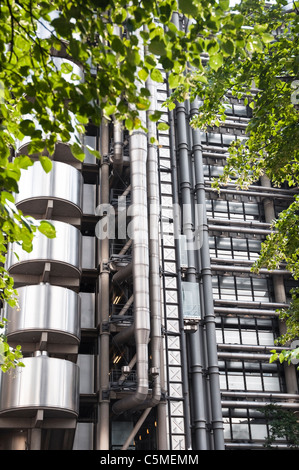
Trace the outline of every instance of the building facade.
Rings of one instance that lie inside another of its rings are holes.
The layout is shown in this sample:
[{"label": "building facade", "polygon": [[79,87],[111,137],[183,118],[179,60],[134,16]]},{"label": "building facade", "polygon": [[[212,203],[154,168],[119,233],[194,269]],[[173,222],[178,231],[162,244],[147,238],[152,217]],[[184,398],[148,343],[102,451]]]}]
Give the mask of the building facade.
[{"label": "building facade", "polygon": [[[147,83],[152,99],[152,110],[164,109],[163,121],[169,123],[169,129],[161,131],[141,113],[141,117],[149,132],[126,132],[118,122],[103,122],[100,128],[90,125],[81,139],[103,155],[99,162],[88,151],[82,164],[71,155],[69,145],[63,143],[57,144],[51,172],[46,175],[38,161],[23,174],[16,202],[24,214],[51,221],[58,232],[55,240],[37,236],[32,253],[25,253],[16,246],[10,247],[7,265],[19,294],[19,308],[6,308],[8,342],[12,345],[22,344],[25,368],[1,375],[0,416],[0,449],[7,450],[195,450],[253,449],[262,448],[269,430],[261,409],[270,402],[294,411],[299,409],[296,367],[268,362],[275,338],[284,330],[276,310],[289,302],[292,283],[290,274],[284,268],[271,272],[262,270],[258,276],[250,271],[253,262],[257,259],[262,241],[269,232],[271,220],[290,203],[293,194],[288,190],[273,188],[266,178],[243,192],[230,184],[218,194],[211,186],[212,179],[222,172],[230,142],[244,136],[251,109],[232,96],[225,126],[205,132],[191,128],[189,120],[198,110],[198,102],[179,103],[173,112],[161,107],[169,93],[166,74],[163,84]],[[19,142],[17,151],[24,154],[29,141]],[[157,138],[158,145],[152,144],[151,137]],[[55,58],[62,62],[70,59]]]}]

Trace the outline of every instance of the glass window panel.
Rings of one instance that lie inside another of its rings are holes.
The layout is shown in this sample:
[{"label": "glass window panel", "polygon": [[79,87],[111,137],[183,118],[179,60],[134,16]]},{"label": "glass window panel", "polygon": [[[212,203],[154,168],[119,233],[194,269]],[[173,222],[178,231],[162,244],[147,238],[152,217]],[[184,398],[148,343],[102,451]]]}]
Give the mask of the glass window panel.
[{"label": "glass window panel", "polygon": [[229,209],[231,213],[242,213],[243,215],[243,203],[232,201],[230,201],[229,204]]},{"label": "glass window panel", "polygon": [[257,215],[259,214],[259,208],[258,204],[254,203],[245,203],[244,205],[244,209],[246,214]]},{"label": "glass window panel", "polygon": [[247,110],[246,106],[238,105],[234,105],[234,114],[238,116],[247,117]]},{"label": "glass window panel", "polygon": [[267,290],[267,280],[263,278],[253,278],[252,283],[255,290]]},{"label": "glass window panel", "polygon": [[237,373],[235,374],[228,374],[227,379],[228,377],[228,389],[231,390],[244,390],[245,387],[244,382],[244,378],[242,374]]},{"label": "glass window panel", "polygon": [[256,331],[241,331],[242,343],[242,344],[246,344],[257,345],[258,343],[257,338]]},{"label": "glass window panel", "polygon": [[246,289],[251,290],[251,280],[248,278],[246,278],[236,277],[236,282],[238,290],[239,289]]},{"label": "glass window panel", "polygon": [[227,212],[228,207],[227,205],[227,201],[226,201],[216,200],[218,201],[213,201],[213,206],[215,211],[222,212]]},{"label": "glass window panel", "polygon": [[226,104],[224,105],[225,107],[225,113],[231,115],[233,114],[233,105],[229,103],[230,104]]},{"label": "glass window panel", "polygon": [[228,344],[239,344],[240,342],[240,338],[239,331],[237,330],[224,330],[224,335],[225,343]]},{"label": "glass window panel", "polygon": [[217,327],[216,332],[216,339],[217,343],[223,343],[223,340],[222,329],[218,329]]},{"label": "glass window panel", "polygon": [[212,143],[221,144],[221,134],[212,133],[208,133],[207,135],[209,143]]},{"label": "glass window panel", "polygon": [[223,425],[224,429],[224,439],[230,440],[231,438],[231,430],[229,421],[227,420],[228,421],[224,421]]},{"label": "glass window panel", "polygon": [[219,377],[220,389],[222,390],[226,390],[227,388],[226,376],[225,375],[220,373]]},{"label": "glass window panel", "polygon": [[265,391],[280,392],[281,390],[279,378],[276,376],[265,376],[264,374],[263,378],[264,382],[264,389]]},{"label": "glass window panel", "polygon": [[230,145],[232,141],[236,140],[235,139],[235,135],[224,134],[222,135],[223,141],[223,145]]},{"label": "glass window panel", "polygon": [[211,165],[210,168],[210,173],[211,177],[213,177],[218,176],[223,174],[223,167]]},{"label": "glass window panel", "polygon": [[261,391],[263,390],[262,385],[261,375],[252,375],[246,374],[246,382],[247,390],[252,391]]},{"label": "glass window panel", "polygon": [[240,423],[235,422],[237,423],[232,423],[232,429],[233,439],[236,440],[240,440],[249,439],[249,428],[247,423],[238,422]]},{"label": "glass window panel", "polygon": [[261,248],[261,241],[259,240],[250,240],[249,238],[248,243],[250,252],[251,251],[259,252]]},{"label": "glass window panel", "polygon": [[243,239],[234,238],[232,239],[233,249],[236,250],[243,251],[247,251],[247,240]]},{"label": "glass window panel", "polygon": [[250,428],[251,434],[252,439],[257,440],[264,440],[267,436],[267,427],[266,425],[261,423],[262,424],[250,424]]},{"label": "glass window panel", "polygon": [[232,276],[225,276],[220,279],[220,286],[226,288],[234,288],[235,284],[234,279]]},{"label": "glass window panel", "polygon": [[231,250],[231,240],[228,238],[217,237],[216,240],[216,244],[218,249],[221,250]]},{"label": "glass window panel", "polygon": [[274,336],[273,332],[264,332],[260,331],[258,332],[259,344],[262,345],[274,345]]}]

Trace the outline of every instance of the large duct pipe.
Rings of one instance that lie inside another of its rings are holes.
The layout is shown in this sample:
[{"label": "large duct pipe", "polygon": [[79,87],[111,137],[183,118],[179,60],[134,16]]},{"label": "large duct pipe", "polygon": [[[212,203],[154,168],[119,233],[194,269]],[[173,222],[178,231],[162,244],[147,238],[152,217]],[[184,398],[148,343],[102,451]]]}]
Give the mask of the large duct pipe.
[{"label": "large duct pipe", "polygon": [[130,263],[129,264],[121,268],[114,274],[112,278],[112,282],[116,284],[120,284],[126,280],[128,280],[131,278],[133,270],[133,265],[134,264]]},{"label": "large duct pipe", "polygon": [[[209,237],[206,213],[206,195],[205,191],[200,130],[194,128],[192,132],[193,143],[195,182],[198,212],[198,223],[202,222],[201,227],[199,223],[200,243],[200,249],[198,250],[200,261],[203,284],[204,300],[204,319],[206,330],[206,335],[208,367],[208,372],[210,381],[212,422],[215,450],[224,450],[224,435],[222,413],[218,363],[216,335],[216,325],[213,301],[212,274],[210,262],[209,243]],[[199,104],[195,99],[191,104],[190,114],[192,118],[198,112]]]},{"label": "large duct pipe", "polygon": [[125,411],[139,406],[144,402],[148,395],[149,388],[148,373],[148,348],[150,325],[149,284],[149,257],[148,224],[147,183],[147,138],[146,133],[141,129],[146,127],[146,116],[143,111],[139,116],[143,125],[137,130],[133,130],[130,137],[130,165],[132,192],[131,190],[133,212],[131,221],[132,229],[132,243],[133,283],[134,305],[134,332],[136,348],[136,358],[137,388],[134,394],[128,396],[116,402],[112,409],[115,414],[119,414]]},{"label": "large duct pipe", "polygon": [[123,169],[123,137],[122,122],[118,120],[114,119],[113,134],[114,134],[113,155],[112,161],[113,171],[111,185],[115,183],[115,181],[121,177]]},{"label": "large duct pipe", "polygon": [[[113,125],[113,140],[114,138],[113,147],[113,153],[112,162],[113,172],[111,181],[109,186],[111,186],[121,177],[123,169],[123,126],[122,122],[114,118]],[[114,26],[114,33],[119,36],[121,36],[121,32],[120,27]]]},{"label": "large duct pipe", "polygon": [[[146,408],[155,406],[160,402],[161,396],[161,348],[162,344],[161,311],[160,278],[160,272],[159,221],[160,217],[159,194],[158,164],[157,153],[157,145],[151,143],[151,137],[156,138],[156,124],[147,118],[148,138],[147,179],[149,228],[149,264],[150,314],[151,325],[150,334],[151,366],[151,374],[153,382],[152,389],[152,395],[150,399],[145,401],[142,406]],[[156,86],[152,80],[148,78],[147,83],[147,89],[149,90],[151,98],[151,106],[148,111],[149,115],[156,110]],[[166,445],[164,441],[163,448]],[[158,443],[159,447],[161,443]]]},{"label": "large duct pipe", "polygon": [[[110,387],[109,380],[109,348],[110,338],[108,326],[109,318],[109,307],[110,303],[109,292],[109,271],[106,267],[109,260],[109,240],[106,236],[104,239],[99,241],[99,250],[100,256],[99,263],[101,267],[99,277],[99,302],[97,324],[99,332],[99,382],[98,386],[99,390],[99,417],[97,427],[97,437],[96,448],[99,450],[109,450],[109,391]],[[102,158],[100,172],[100,203],[109,205],[109,162],[108,158],[109,146],[109,139],[108,124],[103,120],[101,128],[101,150]]]}]

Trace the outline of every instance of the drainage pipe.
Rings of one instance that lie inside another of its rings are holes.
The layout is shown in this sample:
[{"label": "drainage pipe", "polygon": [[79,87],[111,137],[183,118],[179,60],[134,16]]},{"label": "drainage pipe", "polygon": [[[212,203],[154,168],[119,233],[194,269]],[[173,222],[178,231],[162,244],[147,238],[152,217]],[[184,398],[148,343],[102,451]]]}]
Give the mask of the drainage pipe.
[{"label": "drainage pipe", "polygon": [[147,397],[149,389],[148,372],[148,347],[150,327],[149,282],[149,257],[148,224],[147,183],[147,137],[145,131],[143,130],[146,126],[146,117],[145,112],[140,112],[141,126],[138,130],[133,130],[130,137],[130,161],[132,206],[133,210],[132,219],[132,255],[134,310],[134,332],[136,347],[136,358],[137,388],[135,393],[117,401],[113,406],[113,412],[118,414],[141,405]]},{"label": "drainage pipe", "polygon": [[[200,248],[198,252],[203,284],[204,302],[204,321],[206,329],[207,356],[208,364],[208,371],[210,383],[212,421],[215,450],[224,450],[224,435],[222,413],[218,362],[216,336],[216,322],[213,301],[212,274],[210,262],[209,243],[209,237],[206,213],[206,198],[203,167],[202,147],[200,129],[193,129],[192,133],[194,161],[195,183],[196,196],[197,200],[197,218],[199,226],[200,240]],[[198,100],[194,100],[190,106],[190,118],[194,117],[198,112],[199,105]]]},{"label": "drainage pipe", "polygon": [[[188,264],[186,276],[187,281],[196,283],[196,262],[194,248],[194,224],[192,210],[193,205],[192,194],[192,185],[191,166],[189,154],[187,130],[188,123],[186,118],[187,112],[185,103],[177,103],[176,108],[178,153],[180,174],[180,185],[183,210],[183,233],[186,235],[187,245]],[[207,441],[206,424],[207,419],[204,404],[204,386],[203,371],[204,367],[202,349],[203,339],[202,328],[199,324],[197,330],[189,335],[190,355],[190,367],[192,390],[192,403],[193,407],[192,414],[192,419],[194,430],[195,448],[199,450],[206,450],[208,447]]]}]

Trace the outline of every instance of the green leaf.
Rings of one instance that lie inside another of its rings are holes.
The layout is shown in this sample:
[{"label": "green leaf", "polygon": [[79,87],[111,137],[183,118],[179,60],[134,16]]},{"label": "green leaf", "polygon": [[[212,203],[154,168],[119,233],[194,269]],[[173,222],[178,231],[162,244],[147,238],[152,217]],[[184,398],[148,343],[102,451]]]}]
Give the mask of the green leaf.
[{"label": "green leaf", "polygon": [[274,39],[274,38],[271,34],[267,33],[263,33],[261,36],[261,38],[264,43],[268,43],[273,41]]},{"label": "green leaf", "polygon": [[56,237],[56,230],[54,226],[54,225],[47,221],[41,221],[39,226],[38,229],[40,232],[48,238],[52,239]]},{"label": "green leaf", "polygon": [[230,4],[230,0],[219,0],[219,4],[221,8],[221,9],[225,11],[228,10]]},{"label": "green leaf", "polygon": [[237,14],[233,15],[233,21],[235,25],[235,26],[237,29],[241,28],[244,22],[244,16],[241,14]]},{"label": "green leaf", "polygon": [[156,68],[152,70],[150,75],[153,81],[154,80],[155,82],[162,83],[164,82],[164,79],[161,72],[157,69]]},{"label": "green leaf", "polygon": [[63,62],[61,65],[61,72],[64,74],[68,74],[72,72],[73,71],[73,67],[70,63],[66,62]]},{"label": "green leaf", "polygon": [[235,50],[235,46],[233,42],[234,41],[228,40],[226,41],[221,43],[221,47],[226,54],[229,55],[233,55]]},{"label": "green leaf", "polygon": [[169,87],[172,88],[177,88],[180,82],[180,75],[172,73],[171,73],[168,78]]},{"label": "green leaf", "polygon": [[154,67],[156,67],[157,63],[155,57],[151,55],[146,55],[144,59],[144,61],[148,68],[151,69]]},{"label": "green leaf", "polygon": [[147,70],[143,68],[144,69],[140,69],[138,72],[138,75],[141,80],[146,81],[148,77],[149,74]]},{"label": "green leaf", "polygon": [[24,119],[20,124],[19,128],[22,133],[22,134],[31,136],[35,130],[35,125],[33,121],[29,119]]},{"label": "green leaf", "polygon": [[214,70],[217,71],[223,64],[223,58],[222,54],[218,53],[210,57],[209,62],[210,67]]},{"label": "green leaf", "polygon": [[117,108],[116,105],[107,105],[106,107],[105,105],[104,111],[105,115],[109,116],[115,113]]},{"label": "green leaf", "polygon": [[198,13],[198,9],[196,5],[195,6],[192,0],[179,0],[179,7],[184,14],[188,16],[194,16]]},{"label": "green leaf", "polygon": [[40,155],[39,160],[45,172],[48,173],[52,170],[52,162],[50,158],[46,156],[41,156]]},{"label": "green leaf", "polygon": [[263,50],[263,48],[261,42],[259,38],[255,36],[251,36],[253,37],[249,37],[249,38],[247,41],[246,47],[249,52],[251,53],[258,52],[262,52]]},{"label": "green leaf", "polygon": [[149,51],[155,55],[160,56],[162,56],[166,55],[166,46],[164,40],[157,36],[156,35],[151,41],[148,47]]},{"label": "green leaf", "polygon": [[157,122],[161,117],[163,113],[160,111],[156,110],[154,113],[149,115],[149,119],[153,122]]},{"label": "green leaf", "polygon": [[160,131],[167,131],[169,129],[169,125],[166,123],[161,123],[163,122],[159,123],[157,126],[157,129]]},{"label": "green leaf", "polygon": [[83,162],[85,158],[85,154],[81,146],[78,145],[80,144],[75,143],[71,145],[71,151],[74,157],[80,161]]}]

